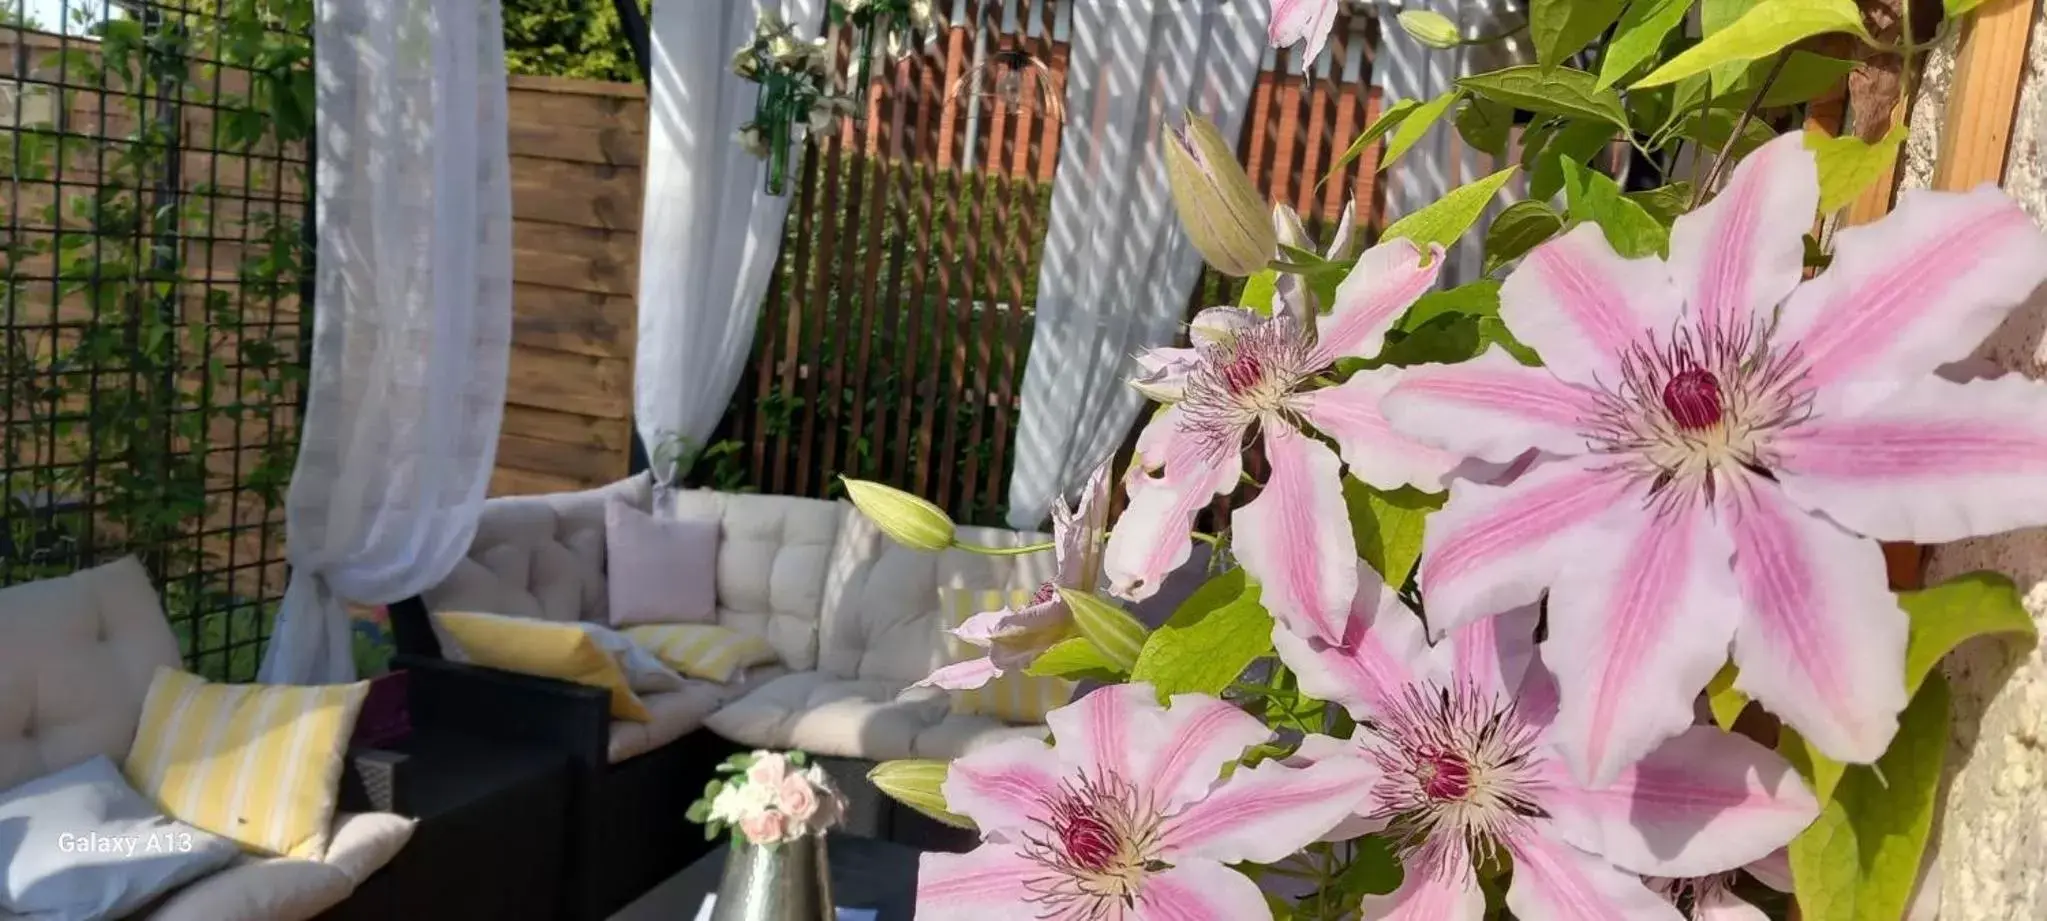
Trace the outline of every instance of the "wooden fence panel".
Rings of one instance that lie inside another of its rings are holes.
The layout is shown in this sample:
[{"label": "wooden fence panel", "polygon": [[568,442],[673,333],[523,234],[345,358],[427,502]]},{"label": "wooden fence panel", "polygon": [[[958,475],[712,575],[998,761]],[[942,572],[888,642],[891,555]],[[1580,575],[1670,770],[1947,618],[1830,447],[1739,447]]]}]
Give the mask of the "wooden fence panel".
[{"label": "wooden fence panel", "polygon": [[647,123],[643,88],[568,78],[509,77],[508,110],[513,195],[514,329],[505,418],[491,490],[494,495],[539,493],[597,486],[625,475],[628,469],[640,206]]}]

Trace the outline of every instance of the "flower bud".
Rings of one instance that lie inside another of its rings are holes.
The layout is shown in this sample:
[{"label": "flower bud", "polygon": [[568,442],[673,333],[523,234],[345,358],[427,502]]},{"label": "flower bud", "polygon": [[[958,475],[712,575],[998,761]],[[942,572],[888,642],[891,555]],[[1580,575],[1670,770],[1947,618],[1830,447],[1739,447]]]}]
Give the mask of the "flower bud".
[{"label": "flower bud", "polygon": [[971,820],[949,811],[941,788],[949,772],[949,761],[929,759],[906,759],[883,762],[869,772],[868,777],[875,787],[896,801],[936,821],[958,828],[975,829]]},{"label": "flower bud", "polygon": [[946,513],[935,505],[915,495],[874,482],[843,478],[850,500],[889,537],[909,548],[934,552],[945,550],[954,545],[955,525]]},{"label": "flower bud", "polygon": [[1243,277],[1265,268],[1271,261],[1277,245],[1271,215],[1251,181],[1236,160],[1233,149],[1213,124],[1189,111],[1183,126],[1165,128],[1164,150],[1170,186],[1178,214],[1191,242],[1209,265],[1227,275]]},{"label": "flower bud", "polygon": [[1462,43],[1462,37],[1456,24],[1442,14],[1426,10],[1411,10],[1400,13],[1397,18],[1402,29],[1419,42],[1429,47],[1440,49],[1454,48]]}]

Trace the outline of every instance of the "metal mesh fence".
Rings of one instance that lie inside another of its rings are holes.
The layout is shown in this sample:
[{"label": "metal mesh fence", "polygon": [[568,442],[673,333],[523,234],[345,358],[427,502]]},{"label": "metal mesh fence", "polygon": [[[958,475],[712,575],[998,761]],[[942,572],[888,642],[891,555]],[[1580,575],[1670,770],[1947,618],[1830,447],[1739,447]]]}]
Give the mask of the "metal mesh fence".
[{"label": "metal mesh fence", "polygon": [[295,453],[310,327],[309,147],[312,119],[311,0],[0,0],[0,272],[0,585],[54,576],[134,553],[150,570],[189,668],[220,681],[252,679],[285,583],[282,498]]}]

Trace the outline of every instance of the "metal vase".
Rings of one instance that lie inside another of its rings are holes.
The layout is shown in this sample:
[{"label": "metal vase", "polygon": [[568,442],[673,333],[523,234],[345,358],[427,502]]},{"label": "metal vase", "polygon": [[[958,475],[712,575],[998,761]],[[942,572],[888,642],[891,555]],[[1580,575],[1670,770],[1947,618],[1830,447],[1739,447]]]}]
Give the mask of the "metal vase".
[{"label": "metal vase", "polygon": [[826,843],[821,835],[812,835],[771,846],[742,844],[729,853],[710,921],[833,921],[835,914],[830,884]]}]

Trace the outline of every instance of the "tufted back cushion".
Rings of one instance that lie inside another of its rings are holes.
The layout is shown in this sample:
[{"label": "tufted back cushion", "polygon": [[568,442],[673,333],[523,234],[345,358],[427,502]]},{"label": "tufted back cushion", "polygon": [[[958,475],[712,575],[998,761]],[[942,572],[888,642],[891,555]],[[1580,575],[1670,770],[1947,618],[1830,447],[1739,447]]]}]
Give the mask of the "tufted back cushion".
[{"label": "tufted back cushion", "polygon": [[813,669],[818,661],[819,619],[828,562],[843,520],[851,516],[850,504],[806,498],[721,493],[687,489],[664,497],[668,507],[656,512],[679,518],[719,521],[720,539],[717,562],[717,617],[719,624],[766,638],[789,669]]},{"label": "tufted back cushion", "polygon": [[[849,514],[837,546],[825,601],[820,669],[844,677],[910,684],[950,661],[940,632],[944,618],[937,589],[941,586],[976,589],[1034,589],[1052,576],[1056,568],[1051,550],[1015,557],[992,557],[958,551],[932,553],[908,549],[885,537],[862,513]],[[1010,547],[1047,540],[1044,535],[978,527],[960,527],[961,541],[989,546]]]},{"label": "tufted back cushion", "polygon": [[0,791],[103,754],[118,763],[127,755],[152,676],[158,666],[182,667],[177,645],[145,569],[130,557],[67,576],[0,589]]},{"label": "tufted back cushion", "polygon": [[469,552],[442,583],[423,594],[429,610],[485,612],[563,622],[584,621],[606,622],[608,595],[605,579],[605,506],[615,497],[643,510],[649,508],[651,479],[643,474],[596,489],[559,494],[494,498],[484,504]]}]

